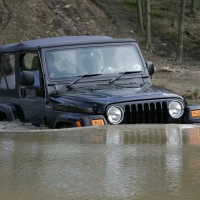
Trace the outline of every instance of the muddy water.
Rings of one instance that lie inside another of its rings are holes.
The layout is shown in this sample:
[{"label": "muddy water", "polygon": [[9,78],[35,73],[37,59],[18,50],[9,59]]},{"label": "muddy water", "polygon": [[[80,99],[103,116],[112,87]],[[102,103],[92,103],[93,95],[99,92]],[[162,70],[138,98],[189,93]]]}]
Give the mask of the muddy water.
[{"label": "muddy water", "polygon": [[35,130],[29,131],[25,130],[19,131],[5,130],[0,132],[0,200],[60,200],[64,199],[71,200],[92,200],[96,199],[109,200],[123,199],[128,200],[134,199],[139,200],[166,200],[170,199],[183,200],[199,200],[200,192],[200,127],[185,125],[136,125],[134,126],[111,126],[100,128],[69,129],[67,130]]}]

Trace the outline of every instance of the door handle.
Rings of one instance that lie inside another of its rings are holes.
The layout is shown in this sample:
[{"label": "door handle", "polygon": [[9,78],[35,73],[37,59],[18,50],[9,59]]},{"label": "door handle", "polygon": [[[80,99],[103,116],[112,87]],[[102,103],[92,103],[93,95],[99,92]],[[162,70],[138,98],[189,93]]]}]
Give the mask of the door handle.
[{"label": "door handle", "polygon": [[22,97],[26,97],[26,88],[25,87],[21,87],[20,92]]}]

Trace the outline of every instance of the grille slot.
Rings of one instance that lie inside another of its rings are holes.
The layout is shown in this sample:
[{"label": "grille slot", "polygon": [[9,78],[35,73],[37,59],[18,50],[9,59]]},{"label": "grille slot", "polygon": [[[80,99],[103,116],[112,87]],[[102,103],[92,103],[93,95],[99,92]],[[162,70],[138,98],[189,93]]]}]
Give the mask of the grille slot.
[{"label": "grille slot", "polygon": [[151,102],[147,103],[139,103],[127,105],[125,107],[125,119],[126,123],[134,124],[149,123],[167,123],[168,110],[167,106],[167,102]]}]

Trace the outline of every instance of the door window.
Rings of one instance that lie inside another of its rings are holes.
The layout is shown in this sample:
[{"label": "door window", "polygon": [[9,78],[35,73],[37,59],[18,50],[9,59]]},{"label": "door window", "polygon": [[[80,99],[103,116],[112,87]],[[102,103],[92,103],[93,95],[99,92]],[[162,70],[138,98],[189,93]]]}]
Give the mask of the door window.
[{"label": "door window", "polygon": [[21,67],[21,71],[32,71],[34,75],[34,86],[40,86],[40,76],[41,66],[38,54],[34,53],[24,53],[21,58],[21,62],[20,67]]},{"label": "door window", "polygon": [[14,54],[3,54],[1,57],[0,74],[0,89],[15,89],[16,84],[15,73],[15,58]]}]

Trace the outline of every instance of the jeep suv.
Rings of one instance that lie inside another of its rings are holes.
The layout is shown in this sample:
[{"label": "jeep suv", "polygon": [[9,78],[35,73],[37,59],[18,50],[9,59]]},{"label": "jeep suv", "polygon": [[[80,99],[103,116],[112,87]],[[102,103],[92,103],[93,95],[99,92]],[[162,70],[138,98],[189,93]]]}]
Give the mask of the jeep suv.
[{"label": "jeep suv", "polygon": [[93,126],[112,124],[164,123],[192,123],[200,121],[200,106],[189,106],[183,97],[171,91],[152,85],[151,78],[154,72],[154,68],[152,62],[145,62],[137,43],[132,39],[115,39],[104,36],[65,36],[63,37],[57,37],[33,40],[0,46],[0,121],[4,120],[11,121],[19,118],[21,121],[30,122],[34,125],[38,126],[43,123],[50,128],[59,128]]}]

